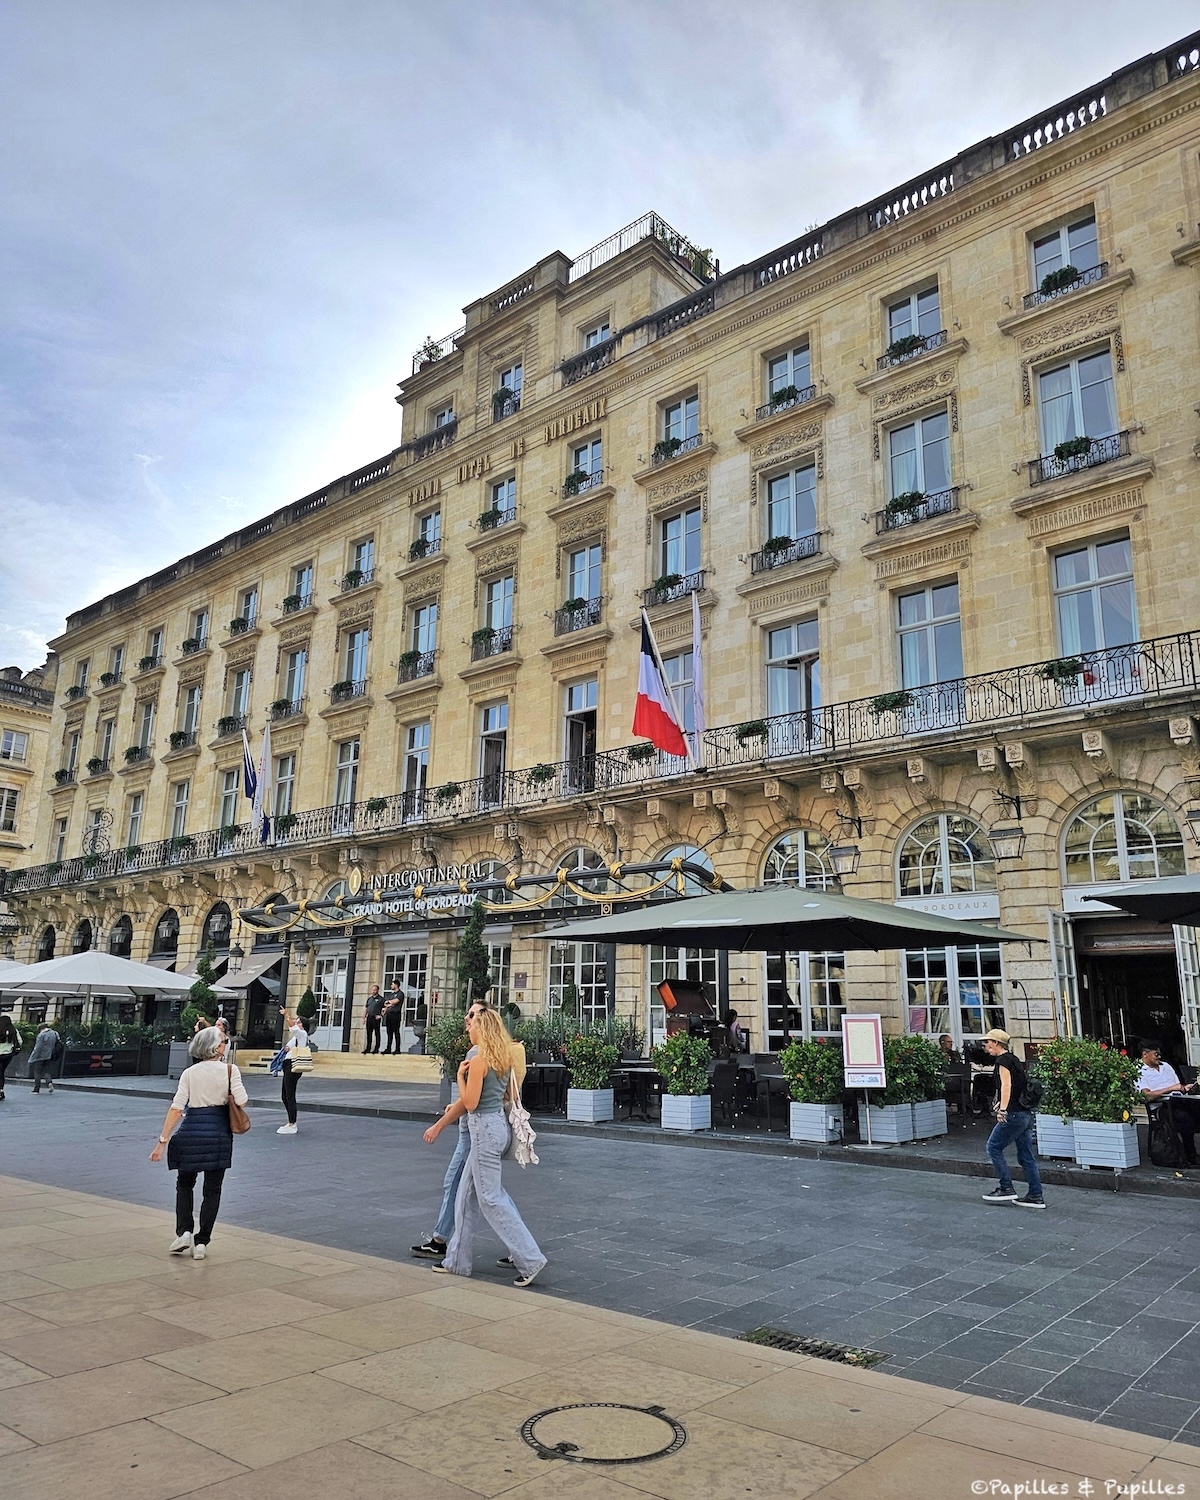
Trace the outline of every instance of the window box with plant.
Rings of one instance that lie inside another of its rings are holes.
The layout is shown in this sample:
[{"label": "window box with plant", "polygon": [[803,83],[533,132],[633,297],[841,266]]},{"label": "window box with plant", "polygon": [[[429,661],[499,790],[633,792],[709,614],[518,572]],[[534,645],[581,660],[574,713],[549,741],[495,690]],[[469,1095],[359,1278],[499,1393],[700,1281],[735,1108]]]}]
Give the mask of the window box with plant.
[{"label": "window box with plant", "polygon": [[1083,278],[1083,273],[1072,265],[1068,264],[1060,267],[1044,276],[1038,288],[1039,296],[1044,297],[1051,297],[1073,286]]},{"label": "window box with plant", "polygon": [[126,764],[135,764],[149,759],[149,749],[140,745],[134,745],[129,747],[124,751],[123,758]]},{"label": "window box with plant", "polygon": [[218,735],[223,737],[234,734],[240,731],[244,723],[244,718],[239,715],[225,715],[218,718],[216,726]]},{"label": "window box with plant", "polygon": [[926,347],[927,339],[925,335],[917,334],[910,334],[892,341],[885,350],[885,359],[889,361],[898,361],[909,357],[921,351]]},{"label": "window box with plant", "polygon": [[562,488],[563,498],[568,498],[577,494],[589,483],[590,477],[589,473],[582,469],[576,469],[567,475]]},{"label": "window box with plant", "polygon": [[653,582],[651,587],[652,593],[658,597],[660,602],[664,601],[666,597],[683,583],[683,575],[676,573],[666,573],[656,578]]},{"label": "window box with plant", "polygon": [[656,465],[669,460],[675,456],[683,446],[683,440],[677,437],[669,437],[656,442],[652,451],[652,463]]},{"label": "window box with plant", "polygon": [[99,675],[99,682],[101,686],[107,687],[115,685],[119,683],[121,679],[120,673],[111,671],[107,671]]},{"label": "window box with plant", "polygon": [[102,773],[108,770],[108,762],[100,757],[92,757],[86,763],[86,768],[89,774],[94,776]]},{"label": "window box with plant", "polygon": [[341,580],[341,591],[353,590],[361,586],[366,576],[364,569],[352,568],[345,572]]},{"label": "window box with plant", "polygon": [[228,626],[229,634],[234,636],[244,634],[250,630],[252,623],[249,617],[240,615],[233,618],[229,621]]},{"label": "window box with plant", "polygon": [[287,717],[294,712],[294,706],[291,700],[283,697],[272,702],[269,707],[269,711],[273,720],[277,720]]},{"label": "window box with plant", "polygon": [[85,696],[87,692],[86,686],[81,684],[76,684],[66,688],[66,696],[68,700],[75,701]]},{"label": "window box with plant", "polygon": [[549,786],[556,779],[556,767],[546,763],[538,763],[525,773],[526,784],[529,789],[535,791]]},{"label": "window box with plant", "polygon": [[843,1138],[843,1107],[844,1079],[842,1050],[840,1042],[818,1038],[811,1041],[792,1041],[780,1054],[780,1063],[788,1083],[792,1101],[790,1108],[790,1139],[824,1143],[837,1141]]},{"label": "window box with plant", "polygon": [[762,553],[764,559],[771,560],[788,551],[795,544],[792,537],[785,535],[771,537],[763,544]]},{"label": "window box with plant", "polygon": [[473,646],[480,646],[489,645],[496,637],[498,632],[494,626],[484,626],[473,631],[471,639]]},{"label": "window box with plant", "polygon": [[737,726],[735,733],[735,738],[740,745],[760,742],[766,740],[768,736],[768,726],[765,720],[759,719],[745,722]]},{"label": "window box with plant", "polygon": [[365,812],[373,817],[383,813],[387,807],[387,798],[375,796],[367,799],[365,803]]},{"label": "window box with plant", "polygon": [[194,654],[200,650],[202,646],[202,641],[199,637],[193,636],[183,640],[181,647],[182,654],[187,655]]},{"label": "window box with plant", "polygon": [[655,761],[657,753],[656,747],[652,744],[637,744],[628,748],[626,755],[628,761],[637,766],[647,766]]},{"label": "window box with plant", "polygon": [[911,708],[915,701],[915,696],[910,690],[900,690],[879,695],[871,699],[869,703],[870,712],[878,717],[890,712],[898,713]]},{"label": "window box with plant", "polygon": [[600,1123],[612,1120],[614,1115],[614,1091],[610,1084],[610,1076],[619,1059],[619,1048],[598,1035],[575,1036],[566,1046],[566,1060],[568,1071],[567,1120],[583,1123]]},{"label": "window box with plant", "polygon": [[1068,464],[1074,461],[1087,457],[1091,451],[1093,440],[1086,436],[1079,436],[1057,443],[1053,451],[1053,456],[1059,463]]},{"label": "window box with plant", "polygon": [[670,1036],[651,1051],[651,1061],[661,1076],[663,1085],[661,1124],[664,1129],[682,1131],[706,1130],[711,1128],[711,1098],[709,1091],[708,1067],[713,1058],[711,1049],[706,1039],[690,1037],[685,1031]]},{"label": "window box with plant", "polygon": [[228,845],[235,841],[238,836],[241,832],[241,825],[234,823],[230,823],[220,826],[218,837],[220,845]]},{"label": "window box with plant", "polygon": [[192,835],[176,835],[169,840],[169,849],[172,854],[177,854],[189,852],[194,848],[195,840]]},{"label": "window box with plant", "polygon": [[284,614],[289,614],[297,611],[303,606],[303,596],[297,593],[293,593],[284,597],[282,601],[282,610]]},{"label": "window box with plant", "polygon": [[505,519],[510,517],[512,513],[494,506],[480,514],[477,520],[477,526],[480,531],[486,531],[498,527]]},{"label": "window box with plant", "polygon": [[436,789],[435,796],[435,802],[439,805],[443,806],[455,800],[460,796],[462,788],[457,782],[447,782]]},{"label": "window box with plant", "polygon": [[140,658],[137,663],[137,669],[142,672],[146,672],[157,668],[161,663],[161,658],[153,654],[149,654]]},{"label": "window box with plant", "polygon": [[430,549],[430,538],[423,536],[419,536],[410,543],[408,551],[408,558],[410,562],[419,560],[425,557]]},{"label": "window box with plant", "polygon": [[355,685],[354,680],[344,679],[332,685],[330,689],[330,698],[335,703],[347,700],[354,695]]},{"label": "window box with plant", "polygon": [[584,610],[587,606],[588,601],[582,597],[575,596],[565,599],[561,607],[563,613],[574,614]]},{"label": "window box with plant", "polygon": [[285,837],[291,833],[298,821],[298,815],[294,813],[279,814],[273,821],[273,829],[276,837]]},{"label": "window box with plant", "polygon": [[74,775],[72,771],[62,767],[54,772],[54,780],[56,785],[63,786],[70,784],[74,781]]},{"label": "window box with plant", "polygon": [[1057,683],[1073,684],[1085,669],[1085,661],[1079,657],[1054,659],[1042,665],[1038,670],[1038,675],[1045,680]]},{"label": "window box with plant", "polygon": [[519,408],[519,402],[514,391],[505,384],[495,390],[492,397],[493,420],[497,420],[512,413]]},{"label": "window box with plant", "polygon": [[926,498],[922,491],[908,491],[895,496],[887,502],[884,508],[885,515],[890,519],[901,518],[910,519],[916,515]]},{"label": "window box with plant", "polygon": [[169,746],[171,750],[177,750],[188,747],[194,744],[196,739],[195,731],[176,730],[171,732],[168,737]]}]

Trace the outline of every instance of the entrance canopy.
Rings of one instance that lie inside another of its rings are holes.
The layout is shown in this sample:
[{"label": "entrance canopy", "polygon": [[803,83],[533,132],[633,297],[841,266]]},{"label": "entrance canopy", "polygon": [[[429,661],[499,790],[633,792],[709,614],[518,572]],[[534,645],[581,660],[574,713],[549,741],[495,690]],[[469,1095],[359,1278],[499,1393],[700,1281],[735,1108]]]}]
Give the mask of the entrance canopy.
[{"label": "entrance canopy", "polygon": [[1100,894],[1088,894],[1084,899],[1115,907],[1132,914],[1170,925],[1200,925],[1200,873],[1147,880],[1116,886]]},{"label": "entrance canopy", "polygon": [[[195,983],[195,979],[94,950],[90,950],[29,965],[18,965],[19,973],[5,973],[0,979],[0,987],[6,992],[46,994],[55,996],[100,994],[110,996],[139,993],[186,994]],[[215,985],[214,992],[220,996],[229,992]]]},{"label": "entrance canopy", "polygon": [[795,887],[774,886],[666,901],[635,912],[622,913],[594,921],[576,921],[541,932],[542,939],[765,952],[805,950],[863,951],[957,945],[961,943],[1033,942],[1041,940],[995,927],[854,897]]}]

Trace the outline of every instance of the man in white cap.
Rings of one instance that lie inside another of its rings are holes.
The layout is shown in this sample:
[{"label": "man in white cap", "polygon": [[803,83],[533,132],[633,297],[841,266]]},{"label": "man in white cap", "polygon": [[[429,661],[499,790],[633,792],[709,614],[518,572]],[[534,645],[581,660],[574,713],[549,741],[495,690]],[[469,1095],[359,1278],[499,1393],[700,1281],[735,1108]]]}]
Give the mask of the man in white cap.
[{"label": "man in white cap", "polygon": [[[987,1151],[999,1178],[999,1185],[985,1196],[983,1201],[993,1204],[1015,1203],[1019,1206],[1045,1210],[1045,1205],[1034,1145],[1034,1119],[1028,1094],[1029,1084],[1024,1064],[1010,1051],[1010,1036],[1002,1030],[992,1029],[983,1038],[984,1050],[995,1060],[1000,1087],[997,1111],[997,1123],[987,1141]],[[1008,1145],[1013,1143],[1028,1184],[1027,1196],[1019,1197],[1014,1187],[1005,1153]]]}]

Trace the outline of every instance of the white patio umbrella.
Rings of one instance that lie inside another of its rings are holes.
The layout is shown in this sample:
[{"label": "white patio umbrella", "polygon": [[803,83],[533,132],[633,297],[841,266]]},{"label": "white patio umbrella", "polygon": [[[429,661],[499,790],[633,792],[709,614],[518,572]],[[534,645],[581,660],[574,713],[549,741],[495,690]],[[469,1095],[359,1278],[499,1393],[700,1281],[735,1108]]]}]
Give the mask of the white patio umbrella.
[{"label": "white patio umbrella", "polygon": [[25,971],[28,966],[19,962],[11,960],[0,960],[0,980],[2,980],[4,975],[10,973],[14,974],[18,971]]},{"label": "white patio umbrella", "polygon": [[[82,995],[90,998],[93,993],[111,996],[153,992],[177,996],[186,994],[196,982],[195,978],[180,975],[96,950],[90,950],[76,954],[65,955],[30,965],[13,965],[14,973],[6,970],[0,976],[0,988],[7,992],[55,995]],[[213,985],[214,993],[220,996],[231,995],[231,991]]]}]

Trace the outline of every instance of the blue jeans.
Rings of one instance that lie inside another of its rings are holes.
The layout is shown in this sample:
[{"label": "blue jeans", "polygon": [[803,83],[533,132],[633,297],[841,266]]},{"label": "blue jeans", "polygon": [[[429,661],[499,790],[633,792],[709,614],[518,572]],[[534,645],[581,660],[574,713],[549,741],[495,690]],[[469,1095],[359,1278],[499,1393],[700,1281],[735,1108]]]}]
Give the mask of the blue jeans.
[{"label": "blue jeans", "polygon": [[459,1123],[457,1144],[446,1171],[443,1182],[444,1192],[439,1216],[433,1232],[433,1237],[447,1244],[455,1229],[455,1207],[460,1181],[469,1155],[470,1141],[466,1118],[462,1117]]},{"label": "blue jeans", "polygon": [[469,1114],[470,1154],[460,1185],[456,1209],[456,1225],[443,1265],[455,1275],[471,1276],[473,1239],[485,1220],[504,1245],[515,1267],[523,1277],[541,1270],[547,1260],[521,1218],[516,1206],[501,1184],[501,1156],[508,1146],[510,1134],[509,1125],[502,1111],[483,1113]]},{"label": "blue jeans", "polygon": [[1023,1110],[1008,1110],[1006,1120],[997,1122],[987,1141],[987,1152],[998,1175],[1001,1188],[1012,1189],[1012,1180],[1005,1154],[1006,1148],[1015,1141],[1017,1160],[1024,1171],[1031,1197],[1040,1198],[1043,1192],[1034,1146],[1034,1118],[1031,1112]]}]

